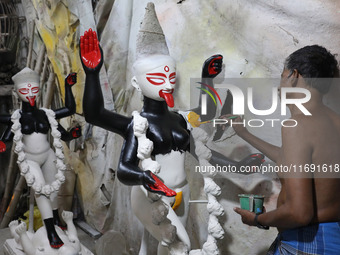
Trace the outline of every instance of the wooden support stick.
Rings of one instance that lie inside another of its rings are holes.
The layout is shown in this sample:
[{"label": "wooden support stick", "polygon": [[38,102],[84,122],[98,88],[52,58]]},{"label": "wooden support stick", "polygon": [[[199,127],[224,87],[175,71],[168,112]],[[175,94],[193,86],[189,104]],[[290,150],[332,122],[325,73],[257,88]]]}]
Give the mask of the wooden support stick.
[{"label": "wooden support stick", "polygon": [[43,89],[42,89],[45,83],[46,74],[48,69],[49,59],[48,60],[48,55],[45,53],[44,63],[41,75],[40,76],[40,84],[41,92],[39,97],[37,101],[37,105],[42,106],[44,102],[43,101],[44,93],[42,93]]},{"label": "wooden support stick", "polygon": [[40,49],[38,55],[36,65],[34,70],[40,75],[42,71],[44,58],[45,58],[45,54],[46,48],[44,44],[43,44]]},{"label": "wooden support stick", "polygon": [[33,20],[32,25],[32,29],[30,38],[29,43],[29,48],[28,53],[26,66],[30,68],[32,67],[32,62],[31,64],[32,60],[33,46],[34,39],[35,27],[35,23]]},{"label": "wooden support stick", "polygon": [[40,76],[40,86],[42,86],[44,84],[47,71],[47,67],[49,62],[48,55],[46,54],[45,53],[44,64],[41,75]]},{"label": "wooden support stick", "polygon": [[21,175],[18,183],[15,188],[13,196],[9,206],[0,225],[0,229],[5,228],[7,227],[13,216],[16,209],[26,183],[25,178],[22,176]]},{"label": "wooden support stick", "polygon": [[54,91],[55,85],[55,75],[52,70],[49,76],[49,78],[47,82],[47,89],[43,102],[43,107],[45,108],[49,108],[52,102],[53,98]]}]

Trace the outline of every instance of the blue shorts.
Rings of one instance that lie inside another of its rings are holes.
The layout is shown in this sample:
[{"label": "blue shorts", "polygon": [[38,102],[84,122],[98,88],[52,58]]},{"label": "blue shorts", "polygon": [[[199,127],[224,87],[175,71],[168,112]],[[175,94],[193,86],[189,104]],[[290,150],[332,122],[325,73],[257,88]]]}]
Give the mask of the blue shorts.
[{"label": "blue shorts", "polygon": [[335,255],[340,254],[340,222],[331,222],[327,223],[321,223],[304,227],[294,229],[290,229],[278,234],[278,235],[274,242],[271,246],[267,254],[268,255]]}]

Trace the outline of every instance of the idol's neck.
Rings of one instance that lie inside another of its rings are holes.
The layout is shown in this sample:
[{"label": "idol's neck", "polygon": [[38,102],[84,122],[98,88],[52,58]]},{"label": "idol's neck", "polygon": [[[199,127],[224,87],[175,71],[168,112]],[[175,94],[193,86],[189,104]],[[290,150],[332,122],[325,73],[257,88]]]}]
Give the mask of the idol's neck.
[{"label": "idol's neck", "polygon": [[27,102],[22,102],[22,104],[21,108],[22,112],[28,112],[26,113],[31,112],[32,112],[37,109],[35,105],[33,106],[32,106]]},{"label": "idol's neck", "polygon": [[144,96],[144,102],[142,112],[154,114],[161,115],[168,114],[169,112],[168,106],[165,101],[158,101]]}]

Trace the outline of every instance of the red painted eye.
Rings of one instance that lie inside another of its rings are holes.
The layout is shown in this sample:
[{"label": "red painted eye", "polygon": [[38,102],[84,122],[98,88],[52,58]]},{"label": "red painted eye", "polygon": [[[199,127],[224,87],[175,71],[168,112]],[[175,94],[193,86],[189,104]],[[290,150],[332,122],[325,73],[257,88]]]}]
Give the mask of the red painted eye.
[{"label": "red painted eye", "polygon": [[169,77],[169,80],[171,84],[175,84],[176,82],[176,73],[174,72],[175,73],[171,73]]},{"label": "red painted eye", "polygon": [[34,93],[38,93],[39,91],[39,87],[34,87],[30,90]]},{"label": "red painted eye", "polygon": [[23,94],[24,95],[28,94],[29,92],[30,91],[26,88],[21,88],[20,90],[19,88],[19,93]]},{"label": "red painted eye", "polygon": [[160,85],[164,84],[165,82],[166,81],[162,78],[148,77],[146,77],[148,81],[152,84],[157,86]]}]

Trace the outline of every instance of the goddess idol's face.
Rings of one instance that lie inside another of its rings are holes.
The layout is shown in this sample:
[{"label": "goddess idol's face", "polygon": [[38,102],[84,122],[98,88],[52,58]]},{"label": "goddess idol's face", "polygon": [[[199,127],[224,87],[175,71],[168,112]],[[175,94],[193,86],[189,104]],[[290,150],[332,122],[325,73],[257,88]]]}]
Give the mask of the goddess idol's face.
[{"label": "goddess idol's face", "polygon": [[153,55],[155,56],[146,57],[140,60],[135,63],[134,68],[136,75],[132,78],[132,83],[137,89],[141,91],[143,95],[149,98],[159,101],[165,101],[170,108],[174,106],[173,92],[175,87],[176,81],[176,69],[174,60],[170,56],[162,55]]},{"label": "goddess idol's face", "polygon": [[21,83],[17,85],[16,86],[16,91],[19,97],[23,102],[27,102],[32,106],[36,105],[35,104],[35,102],[39,94],[39,84],[38,84],[34,82],[29,82],[25,83]]}]

